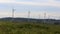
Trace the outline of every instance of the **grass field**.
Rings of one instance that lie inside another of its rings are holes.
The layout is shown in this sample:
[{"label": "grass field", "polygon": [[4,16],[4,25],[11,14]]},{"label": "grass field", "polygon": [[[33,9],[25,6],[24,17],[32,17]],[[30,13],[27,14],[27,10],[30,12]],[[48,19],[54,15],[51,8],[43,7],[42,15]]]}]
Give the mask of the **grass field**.
[{"label": "grass field", "polygon": [[60,25],[55,25],[49,24],[45,24],[33,23],[16,23],[8,22],[10,23],[6,22],[0,22],[0,34],[60,34]]}]

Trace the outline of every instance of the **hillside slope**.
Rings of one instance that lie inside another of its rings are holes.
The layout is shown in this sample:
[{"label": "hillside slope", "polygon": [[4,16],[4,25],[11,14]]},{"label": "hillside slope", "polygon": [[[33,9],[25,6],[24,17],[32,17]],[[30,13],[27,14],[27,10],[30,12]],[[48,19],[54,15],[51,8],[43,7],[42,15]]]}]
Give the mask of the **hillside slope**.
[{"label": "hillside slope", "polygon": [[23,23],[18,23],[6,22],[0,22],[0,34],[60,34],[60,25],[55,25],[49,24],[45,24],[33,23],[25,23],[21,22]]}]

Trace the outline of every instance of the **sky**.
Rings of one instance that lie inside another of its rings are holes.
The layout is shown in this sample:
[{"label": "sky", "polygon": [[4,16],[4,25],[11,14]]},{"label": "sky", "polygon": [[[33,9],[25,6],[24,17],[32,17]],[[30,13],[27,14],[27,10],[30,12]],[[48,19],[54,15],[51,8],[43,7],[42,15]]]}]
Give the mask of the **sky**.
[{"label": "sky", "polygon": [[14,17],[22,17],[27,18],[28,16],[28,11],[30,11],[30,18],[42,18],[40,19],[44,18],[44,13],[46,13],[46,18],[47,18],[60,19],[60,0],[0,0],[0,18],[7,17],[13,17],[11,16],[12,14],[12,9],[14,8],[15,9],[15,13]]}]

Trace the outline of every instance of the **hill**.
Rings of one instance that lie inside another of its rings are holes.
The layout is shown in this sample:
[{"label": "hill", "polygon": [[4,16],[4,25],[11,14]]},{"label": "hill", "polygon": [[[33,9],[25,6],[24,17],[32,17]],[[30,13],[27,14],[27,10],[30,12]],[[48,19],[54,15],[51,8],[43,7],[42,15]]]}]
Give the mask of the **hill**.
[{"label": "hill", "polygon": [[39,19],[27,18],[14,18],[9,17],[5,18],[0,18],[0,21],[5,21],[6,23],[6,21],[10,22],[14,21],[12,22],[18,22],[16,23],[23,22],[31,22],[38,23],[42,23],[53,24],[60,24],[60,20],[52,19]]},{"label": "hill", "polygon": [[[0,19],[0,34],[60,34],[60,25],[58,25],[60,23],[60,20],[55,20],[55,19],[31,19],[32,18],[28,19],[28,18],[2,18]],[[54,22],[55,24],[52,24]],[[44,23],[44,21],[46,22]],[[29,21],[28,21],[29,20]],[[50,22],[50,23],[49,23]],[[51,23],[51,24],[50,24]],[[58,24],[57,23],[58,23]],[[56,25],[57,24],[57,25]]]}]

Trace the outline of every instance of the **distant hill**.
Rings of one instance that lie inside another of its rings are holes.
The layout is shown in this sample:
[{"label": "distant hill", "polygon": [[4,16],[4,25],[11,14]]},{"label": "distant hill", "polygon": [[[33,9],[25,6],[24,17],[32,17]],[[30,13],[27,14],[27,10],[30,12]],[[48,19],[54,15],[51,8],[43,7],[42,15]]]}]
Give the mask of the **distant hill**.
[{"label": "distant hill", "polygon": [[15,18],[7,17],[5,18],[0,18],[0,21],[9,21],[20,22],[32,22],[36,23],[34,22],[39,23],[44,23],[55,24],[60,24],[60,20],[52,19],[39,19],[27,18]]}]

